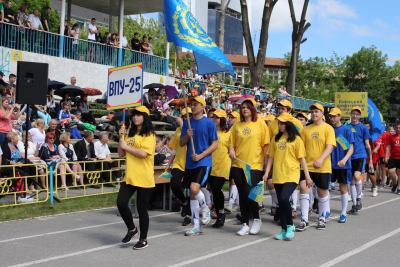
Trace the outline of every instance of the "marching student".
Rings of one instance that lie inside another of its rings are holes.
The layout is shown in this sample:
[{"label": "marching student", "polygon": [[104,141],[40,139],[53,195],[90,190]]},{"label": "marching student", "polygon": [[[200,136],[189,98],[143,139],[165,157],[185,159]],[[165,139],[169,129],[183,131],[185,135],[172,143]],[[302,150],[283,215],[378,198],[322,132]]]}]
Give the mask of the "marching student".
[{"label": "marching student", "polygon": [[[239,202],[239,197],[237,188],[234,180],[230,171],[229,179],[230,185],[229,196],[229,200],[228,204],[225,208],[225,210],[229,213],[233,212],[238,210]],[[240,114],[235,111],[233,111],[228,114],[229,129],[229,131],[239,118],[240,121]],[[236,207],[234,209],[233,204],[236,203]]]},{"label": "marching student", "polygon": [[[259,232],[262,223],[259,214],[258,203],[249,198],[248,196],[252,188],[256,186],[261,181],[263,174],[263,167],[270,140],[267,127],[263,120],[259,120],[257,117],[256,102],[252,99],[246,98],[240,106],[240,121],[235,123],[231,130],[231,143],[229,149],[229,155],[233,162],[231,172],[237,186],[240,198],[240,207],[242,227],[237,233],[237,235],[256,234]],[[251,186],[247,183],[245,173],[242,167],[242,161],[250,165]],[[250,231],[249,222],[250,214],[252,214],[254,221]]]},{"label": "marching student", "polygon": [[224,195],[222,191],[222,188],[225,182],[225,181],[229,181],[229,177],[231,166],[231,160],[229,157],[229,146],[230,132],[228,131],[226,117],[226,112],[221,109],[217,109],[213,115],[213,120],[215,124],[217,129],[218,141],[218,147],[212,154],[212,159],[213,165],[210,176],[209,181],[212,189],[215,211],[217,215],[217,220],[211,227],[217,228],[223,226],[225,221],[224,202]]},{"label": "marching student", "polygon": [[[329,197],[328,192],[331,170],[331,153],[336,144],[334,129],[322,120],[324,109],[322,105],[317,103],[310,106],[311,113],[311,117],[314,123],[304,128],[302,135],[302,137],[306,150],[307,159],[306,160],[310,176],[317,188],[319,216],[319,220],[317,228],[319,230],[323,230],[326,228],[325,223],[325,217],[329,211]],[[309,226],[308,219],[309,203],[309,193],[310,189],[306,186],[305,176],[305,172],[301,170],[300,187],[300,202],[301,214],[302,220],[295,230],[303,231]]]},{"label": "marching student", "polygon": [[[191,219],[190,202],[189,195],[185,198],[184,194],[182,190],[182,180],[184,176],[186,159],[187,148],[186,146],[182,147],[179,144],[183,122],[187,119],[186,113],[186,109],[182,109],[181,114],[181,118],[176,119],[180,126],[176,130],[172,141],[170,145],[172,149],[172,155],[165,169],[167,172],[170,168],[171,164],[172,164],[171,174],[172,176],[170,185],[171,189],[174,194],[180,201],[182,205],[181,216],[185,218],[181,226],[186,226],[191,224]],[[189,115],[191,118],[192,113],[190,108],[188,108]]]},{"label": "marching student", "polygon": [[[194,227],[185,233],[186,236],[190,236],[203,234],[199,220],[200,208],[200,204],[202,209],[202,223],[205,225],[211,221],[210,210],[206,203],[205,197],[200,188],[206,186],[209,174],[210,174],[212,166],[212,158],[211,154],[218,148],[218,137],[215,123],[210,119],[203,116],[203,113],[206,106],[205,100],[201,96],[197,96],[190,99],[190,103],[192,112],[192,118],[190,118],[190,122],[192,129],[189,129],[187,119],[183,124],[183,126],[180,141],[180,147],[187,146],[186,161],[184,179],[184,188],[190,188],[190,208],[191,208]],[[194,152],[192,146],[191,137],[193,137]]]},{"label": "marching student", "polygon": [[296,118],[300,121],[304,128],[305,126],[306,128],[306,126],[308,122],[308,118],[307,114],[303,113],[300,113],[300,112],[296,114]]},{"label": "marching student", "polygon": [[[395,130],[396,130],[395,134],[389,136],[386,151],[386,155],[385,160],[388,164],[388,174],[392,181],[393,186],[392,188],[392,192],[396,193],[396,188],[397,190],[397,194],[400,194],[399,182],[400,180],[400,124],[398,121],[395,126]],[[396,174],[398,178],[397,183],[396,180]]]},{"label": "marching student", "polygon": [[384,185],[386,174],[386,168],[387,163],[385,162],[386,150],[388,140],[390,136],[390,133],[386,131],[385,132],[381,134],[382,135],[378,138],[379,140],[379,146],[378,150],[379,160],[380,165],[379,166],[379,175],[377,180],[377,184],[379,187],[383,187]]},{"label": "marching student", "polygon": [[341,110],[338,108],[332,108],[329,113],[329,117],[335,132],[336,142],[336,146],[333,150],[331,155],[332,163],[332,180],[337,181],[339,185],[341,196],[342,211],[339,219],[339,223],[345,223],[347,220],[347,215],[346,217],[348,202],[348,189],[347,191],[348,184],[351,184],[351,163],[350,158],[354,151],[354,136],[352,132],[349,127],[342,125],[341,120]]},{"label": "marching student", "polygon": [[352,182],[350,187],[350,191],[353,203],[352,208],[347,214],[355,214],[362,209],[361,197],[362,189],[362,185],[361,176],[364,171],[364,166],[366,166],[366,158],[368,154],[370,161],[368,165],[369,167],[369,171],[373,172],[374,167],[373,166],[371,148],[369,142],[370,136],[368,128],[366,126],[359,122],[361,115],[361,108],[357,106],[352,108],[351,113],[351,122],[347,125],[352,131],[354,135],[355,140],[354,145],[354,151],[351,158],[352,174]]},{"label": "marching student", "polygon": [[[148,247],[147,236],[149,225],[149,218],[147,208],[152,188],[155,187],[154,178],[154,154],[156,142],[156,138],[151,121],[149,117],[150,111],[144,106],[130,109],[132,116],[131,126],[126,136],[126,128],[122,126],[119,132],[121,137],[119,143],[118,150],[118,154],[121,158],[126,156],[126,163],[128,167],[125,174],[125,179],[122,183],[118,195],[117,202],[118,210],[128,229],[128,232],[121,243],[129,243],[133,237],[137,235],[138,231],[133,221],[131,210],[128,204],[133,194],[137,192],[136,200],[139,215],[140,235],[140,239],[133,248],[137,250],[143,249]],[[139,165],[140,168],[134,167]]]},{"label": "marching student", "polygon": [[272,181],[276,191],[280,207],[279,215],[282,229],[282,231],[274,238],[278,240],[284,239],[289,240],[294,236],[294,227],[290,202],[290,197],[295,190],[300,180],[300,164],[302,165],[306,179],[307,188],[312,186],[312,181],[309,174],[305,157],[306,156],[304,144],[293,122],[293,116],[287,113],[285,113],[278,117],[278,126],[280,130],[278,134],[272,139],[268,152],[269,157],[267,166],[263,178],[266,182],[273,164],[274,164],[274,171],[272,177]]},{"label": "marching student", "polygon": [[[372,196],[375,197],[378,195],[377,190],[377,181],[376,174],[377,166],[379,159],[378,148],[379,150],[380,141],[378,137],[375,141],[376,142],[372,142],[372,138],[367,139],[371,148],[372,160],[374,168],[372,172],[368,168],[367,164],[370,160],[368,154],[366,164],[364,168],[366,170],[368,179],[370,180],[372,185],[371,189],[372,193]],[[371,122],[364,119],[363,124],[364,125],[365,125],[369,132],[371,129]]]}]

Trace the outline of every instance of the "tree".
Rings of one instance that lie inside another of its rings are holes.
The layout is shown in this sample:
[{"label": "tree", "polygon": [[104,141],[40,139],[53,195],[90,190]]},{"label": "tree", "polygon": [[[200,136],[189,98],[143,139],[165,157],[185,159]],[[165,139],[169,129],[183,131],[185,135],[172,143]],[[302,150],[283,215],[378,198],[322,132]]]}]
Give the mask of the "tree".
[{"label": "tree", "polygon": [[224,39],[225,29],[224,31],[225,23],[225,14],[227,9],[229,5],[231,0],[221,0],[221,11],[220,18],[219,37],[219,47],[223,53],[224,51]]},{"label": "tree", "polygon": [[351,56],[347,56],[345,62],[346,68],[344,77],[345,83],[351,92],[368,92],[369,96],[383,115],[387,115],[389,110],[389,103],[392,85],[396,72],[392,70],[393,68],[386,65],[387,55],[382,55],[382,52],[378,50],[374,45],[369,48],[362,47],[361,50]]},{"label": "tree", "polygon": [[303,39],[304,32],[312,25],[309,23],[305,24],[306,20],[305,16],[307,11],[309,0],[305,0],[304,3],[302,12],[300,22],[297,21],[293,5],[293,0],[288,0],[293,27],[292,36],[292,49],[290,65],[286,82],[286,88],[290,94],[295,95],[295,81],[297,66],[298,59],[300,50],[300,44],[306,42],[307,38]]},{"label": "tree", "polygon": [[251,76],[252,85],[255,86],[261,85],[263,77],[263,72],[268,40],[269,23],[273,9],[278,0],[265,0],[263,7],[262,25],[261,30],[259,44],[259,49],[257,55],[257,61],[255,58],[253,48],[253,44],[250,31],[248,11],[247,0],[240,0],[242,16],[243,36],[244,36],[247,54],[249,67]]}]

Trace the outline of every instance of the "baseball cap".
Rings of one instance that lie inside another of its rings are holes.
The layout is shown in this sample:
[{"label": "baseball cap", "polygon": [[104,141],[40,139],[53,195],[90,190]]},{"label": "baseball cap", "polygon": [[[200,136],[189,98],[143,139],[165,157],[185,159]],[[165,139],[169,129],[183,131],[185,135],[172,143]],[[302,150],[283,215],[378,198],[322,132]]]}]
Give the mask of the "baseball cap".
[{"label": "baseball cap", "polygon": [[[184,109],[186,108],[182,109],[181,114],[183,116],[187,115],[186,114],[186,109]],[[189,107],[187,108],[189,113],[191,114],[192,112],[191,108]]]},{"label": "baseball cap", "polygon": [[150,115],[150,113],[147,107],[143,106],[138,106],[140,107],[132,108],[130,109],[129,112],[131,114],[135,111],[141,112],[143,113],[147,113],[145,114]]},{"label": "baseball cap", "polygon": [[351,111],[356,110],[360,112],[361,114],[361,108],[358,106],[356,106],[352,108]]},{"label": "baseball cap", "polygon": [[236,118],[236,119],[240,117],[239,113],[235,111],[230,112],[228,115],[231,115]]},{"label": "baseball cap", "polygon": [[294,119],[292,115],[288,113],[282,113],[278,118],[279,121],[284,122],[293,122],[293,118]]},{"label": "baseball cap", "polygon": [[292,105],[291,102],[285,99],[285,100],[280,101],[278,104],[279,105],[286,107],[290,107],[288,108],[292,109]]},{"label": "baseball cap", "polygon": [[210,108],[207,112],[207,114],[211,112],[215,112],[216,110],[216,108]]},{"label": "baseball cap", "polygon": [[263,119],[266,121],[272,121],[276,119],[276,117],[274,115],[270,114],[269,114]]},{"label": "baseball cap", "polygon": [[227,116],[226,112],[225,111],[221,109],[216,109],[218,110],[215,110],[213,114],[216,115],[216,116],[222,118],[220,117],[226,118]]},{"label": "baseball cap", "polygon": [[192,97],[189,99],[189,103],[191,103],[193,101],[195,101],[201,104],[205,107],[206,107],[206,103],[204,99],[202,98],[204,97],[198,96],[194,97]]},{"label": "baseball cap", "polygon": [[305,113],[300,112],[296,114],[296,118],[300,116],[303,117],[308,121],[308,115]]},{"label": "baseball cap", "polygon": [[329,113],[329,115],[334,115],[332,116],[341,115],[341,110],[338,108],[332,108]]},{"label": "baseball cap", "polygon": [[266,108],[262,108],[262,111],[267,110]]},{"label": "baseball cap", "polygon": [[317,103],[314,104],[310,106],[309,107],[310,111],[312,109],[318,109],[322,111],[323,112],[324,112],[324,108],[321,104]]},{"label": "baseball cap", "polygon": [[257,105],[254,99],[252,98],[247,98],[243,100],[242,104],[246,102],[250,102],[255,108]]},{"label": "baseball cap", "polygon": [[196,84],[195,86],[194,84],[194,88],[198,88],[200,86]]}]

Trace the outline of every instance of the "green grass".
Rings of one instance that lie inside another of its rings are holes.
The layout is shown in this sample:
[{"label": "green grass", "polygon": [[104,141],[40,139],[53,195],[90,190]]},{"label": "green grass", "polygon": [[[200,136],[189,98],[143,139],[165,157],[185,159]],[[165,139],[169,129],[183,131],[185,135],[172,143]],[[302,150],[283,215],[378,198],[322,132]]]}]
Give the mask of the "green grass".
[{"label": "green grass", "polygon": [[66,200],[62,200],[62,203],[58,203],[54,200],[54,206],[51,206],[49,201],[45,203],[34,204],[24,205],[13,207],[8,207],[0,208],[0,221],[18,220],[32,218],[42,216],[54,215],[63,213],[67,213],[85,210],[89,210],[116,206],[117,194],[108,194],[95,196],[91,196],[73,199]]}]

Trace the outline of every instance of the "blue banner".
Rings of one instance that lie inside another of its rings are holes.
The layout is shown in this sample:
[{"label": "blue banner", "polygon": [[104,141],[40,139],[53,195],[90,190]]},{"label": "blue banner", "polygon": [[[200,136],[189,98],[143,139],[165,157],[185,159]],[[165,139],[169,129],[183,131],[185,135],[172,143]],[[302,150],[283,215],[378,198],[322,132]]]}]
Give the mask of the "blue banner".
[{"label": "blue banner", "polygon": [[[186,5],[180,0],[164,0],[164,9],[166,33],[168,42],[173,42],[175,46],[183,47],[208,58],[208,62],[213,61],[212,66],[216,68],[218,66],[221,72],[229,71],[230,75],[234,76],[233,66],[229,60],[202,28],[191,12],[187,10]],[[201,66],[196,62],[199,68],[203,70],[205,60],[201,59]],[[229,70],[224,69],[229,67]],[[210,68],[210,65],[206,66]]]},{"label": "blue banner", "polygon": [[225,65],[221,63],[215,61],[207,57],[200,54],[201,53],[194,52],[194,56],[196,61],[198,74],[201,75],[209,74],[221,72],[228,72],[231,76],[235,76],[234,72],[231,66]]},{"label": "blue banner", "polygon": [[378,137],[385,131],[385,126],[383,120],[383,118],[381,114],[373,102],[369,97],[368,99],[368,119],[371,123],[371,128],[370,133],[372,141],[373,142],[375,142]]}]

